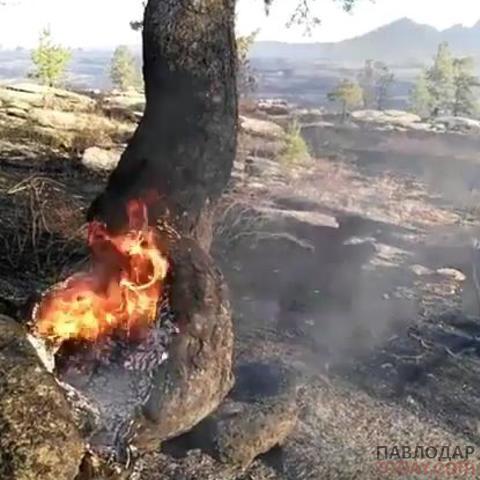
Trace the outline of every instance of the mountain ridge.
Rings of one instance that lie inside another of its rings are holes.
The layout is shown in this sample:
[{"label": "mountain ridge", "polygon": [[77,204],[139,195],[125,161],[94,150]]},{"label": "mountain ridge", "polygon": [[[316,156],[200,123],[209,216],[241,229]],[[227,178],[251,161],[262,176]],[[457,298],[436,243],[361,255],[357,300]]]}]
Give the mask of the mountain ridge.
[{"label": "mountain ridge", "polygon": [[251,55],[253,59],[270,58],[286,58],[298,61],[345,61],[362,62],[366,59],[372,58],[389,62],[424,62],[429,60],[435,52],[439,43],[446,41],[456,55],[480,56],[480,20],[471,27],[467,27],[459,24],[440,30],[432,26],[415,22],[406,16],[359,36],[337,42],[293,43],[287,43],[279,41],[261,41],[254,44]]}]

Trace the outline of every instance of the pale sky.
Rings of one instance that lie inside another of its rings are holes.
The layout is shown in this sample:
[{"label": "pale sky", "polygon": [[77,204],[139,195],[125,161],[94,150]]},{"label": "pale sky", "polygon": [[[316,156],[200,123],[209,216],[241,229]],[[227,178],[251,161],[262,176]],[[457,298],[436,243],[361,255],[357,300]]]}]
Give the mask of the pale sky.
[{"label": "pale sky", "polygon": [[[294,42],[309,41],[336,41],[358,35],[400,18],[405,17],[443,29],[458,23],[470,26],[480,20],[480,0],[374,0],[360,0],[352,14],[347,14],[332,0],[315,0],[315,13],[324,20],[321,25],[315,29],[311,37],[305,37],[303,28],[286,29],[285,24],[295,5],[295,0],[276,0],[268,17],[264,14],[263,0],[238,0],[238,17],[237,26],[240,33],[247,33],[260,28],[259,40],[277,40]],[[0,7],[0,45],[6,48],[18,46],[31,47],[36,43],[40,30],[49,24],[56,41],[72,47],[112,47],[122,44],[134,44],[140,41],[139,34],[130,30],[129,21],[141,17],[141,0],[15,0],[13,5]]]}]

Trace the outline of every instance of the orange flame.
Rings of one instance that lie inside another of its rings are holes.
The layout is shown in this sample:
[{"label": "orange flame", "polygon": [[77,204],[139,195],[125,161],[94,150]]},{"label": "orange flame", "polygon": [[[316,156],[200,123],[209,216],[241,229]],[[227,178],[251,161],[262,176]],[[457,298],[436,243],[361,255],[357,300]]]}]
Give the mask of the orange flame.
[{"label": "orange flame", "polygon": [[105,224],[94,221],[89,226],[88,241],[92,254],[92,267],[90,271],[73,275],[59,286],[54,288],[44,296],[35,313],[36,329],[39,335],[59,343],[71,339],[95,341],[100,337],[116,331],[121,331],[130,337],[137,337],[155,321],[158,301],[162,293],[163,285],[169,266],[166,256],[162,253],[158,231],[148,225],[147,206],[142,200],[131,200],[127,206],[129,226],[125,233],[114,235],[108,233]]}]

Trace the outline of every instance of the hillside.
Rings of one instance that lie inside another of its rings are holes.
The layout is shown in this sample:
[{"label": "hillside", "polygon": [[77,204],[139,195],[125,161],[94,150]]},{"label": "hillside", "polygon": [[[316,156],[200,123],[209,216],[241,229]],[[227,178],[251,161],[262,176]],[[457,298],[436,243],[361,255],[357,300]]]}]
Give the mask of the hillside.
[{"label": "hillside", "polygon": [[399,64],[425,61],[431,57],[440,42],[447,41],[456,54],[465,55],[478,55],[478,45],[480,41],[480,21],[470,28],[459,25],[440,31],[431,26],[419,24],[407,18],[403,18],[360,36],[350,39],[335,43],[305,43],[291,44],[280,42],[259,42],[255,44],[252,53],[252,57],[257,59],[282,58],[299,61],[362,62],[367,58],[373,58]]}]

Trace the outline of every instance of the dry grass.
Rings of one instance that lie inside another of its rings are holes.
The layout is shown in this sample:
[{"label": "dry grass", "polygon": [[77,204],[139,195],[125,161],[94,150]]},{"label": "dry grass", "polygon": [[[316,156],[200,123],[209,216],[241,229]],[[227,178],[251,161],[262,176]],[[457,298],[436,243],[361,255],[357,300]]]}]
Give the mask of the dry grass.
[{"label": "dry grass", "polygon": [[281,162],[285,167],[289,168],[307,165],[311,159],[309,149],[301,133],[301,128],[299,124],[294,121],[287,130],[286,137],[286,146],[281,158]]},{"label": "dry grass", "polygon": [[214,233],[214,238],[219,244],[227,246],[247,237],[254,238],[259,236],[267,220],[267,216],[256,209],[253,200],[237,196],[233,194],[223,196],[222,201],[218,204],[215,216]]},{"label": "dry grass", "polygon": [[5,204],[0,221],[0,264],[4,265],[7,271],[13,271],[22,276],[33,276],[32,281],[49,284],[58,280],[76,262],[82,259],[85,254],[83,238],[85,231],[80,205],[68,195],[64,185],[54,180],[39,176],[31,176],[1,192]]},{"label": "dry grass", "polygon": [[14,118],[10,122],[4,121],[0,123],[0,134],[3,139],[15,143],[26,143],[34,144],[74,156],[81,155],[87,148],[95,146],[108,148],[118,144],[126,142],[133,132],[133,124],[111,119],[101,115],[89,113],[80,113],[78,117],[78,121],[74,129],[46,127],[38,124],[35,119],[30,117],[23,119]]}]

